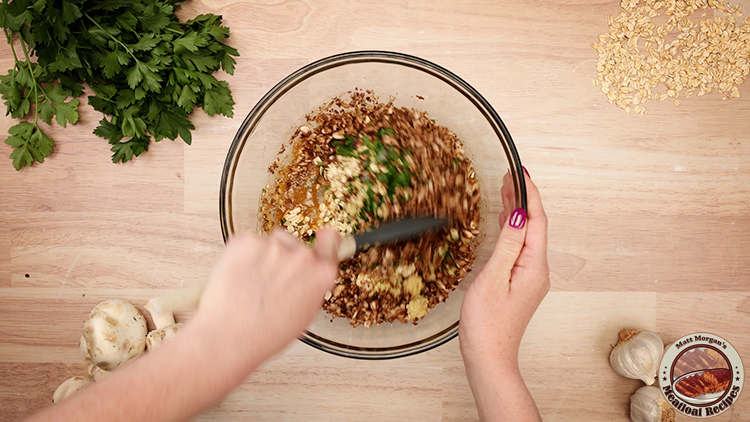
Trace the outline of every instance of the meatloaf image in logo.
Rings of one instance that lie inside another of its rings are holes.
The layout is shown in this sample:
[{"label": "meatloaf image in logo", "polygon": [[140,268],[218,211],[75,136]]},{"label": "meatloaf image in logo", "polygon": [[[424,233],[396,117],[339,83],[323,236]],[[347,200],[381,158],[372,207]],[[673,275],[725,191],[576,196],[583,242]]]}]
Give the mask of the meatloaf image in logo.
[{"label": "meatloaf image in logo", "polygon": [[675,362],[672,373],[676,393],[682,396],[687,402],[697,404],[720,397],[728,387],[731,381],[732,374],[725,356],[719,351],[711,347],[697,347],[687,350],[679,356]]},{"label": "meatloaf image in logo", "polygon": [[658,381],[665,399],[679,412],[692,417],[709,418],[727,411],[738,399],[743,387],[744,371],[740,356],[731,344],[717,335],[705,333],[697,333],[682,337],[666,348],[662,361]]}]

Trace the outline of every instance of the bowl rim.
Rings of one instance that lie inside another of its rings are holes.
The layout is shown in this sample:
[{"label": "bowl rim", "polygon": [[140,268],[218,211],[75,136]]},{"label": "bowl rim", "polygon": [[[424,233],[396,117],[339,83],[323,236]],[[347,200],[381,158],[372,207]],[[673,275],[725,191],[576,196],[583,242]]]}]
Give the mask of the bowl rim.
[{"label": "bowl rim", "polygon": [[[441,66],[425,59],[404,53],[380,50],[359,50],[332,55],[310,63],[291,73],[271,88],[254,106],[239,127],[229,148],[222,171],[219,195],[219,214],[223,239],[226,244],[233,229],[232,215],[227,215],[228,204],[231,200],[234,176],[236,169],[235,162],[245,144],[244,140],[255,128],[263,115],[280,97],[299,84],[311,77],[326,70],[350,64],[373,62],[400,65],[421,71],[439,79],[455,89],[471,102],[492,126],[497,137],[506,141],[501,143],[507,157],[512,158],[509,170],[514,181],[516,199],[521,203],[514,205],[528,211],[527,204],[526,186],[521,161],[509,131],[498,114],[487,100],[473,87],[457,75]],[[370,360],[390,359],[414,355],[437,347],[455,338],[458,334],[459,319],[445,329],[424,339],[403,345],[388,347],[361,347],[346,345],[323,338],[305,330],[299,339],[304,343],[323,351],[343,357]]]}]

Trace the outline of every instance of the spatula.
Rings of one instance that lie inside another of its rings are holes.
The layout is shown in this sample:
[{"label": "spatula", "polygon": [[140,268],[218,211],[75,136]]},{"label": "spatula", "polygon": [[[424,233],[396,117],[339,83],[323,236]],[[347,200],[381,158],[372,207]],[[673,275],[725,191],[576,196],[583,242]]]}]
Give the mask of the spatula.
[{"label": "spatula", "polygon": [[444,228],[447,224],[447,218],[423,217],[418,217],[392,221],[381,225],[373,230],[352,236],[346,236],[342,238],[338,253],[339,261],[351,257],[358,251],[370,245],[377,243],[391,243],[415,238],[429,231]]}]

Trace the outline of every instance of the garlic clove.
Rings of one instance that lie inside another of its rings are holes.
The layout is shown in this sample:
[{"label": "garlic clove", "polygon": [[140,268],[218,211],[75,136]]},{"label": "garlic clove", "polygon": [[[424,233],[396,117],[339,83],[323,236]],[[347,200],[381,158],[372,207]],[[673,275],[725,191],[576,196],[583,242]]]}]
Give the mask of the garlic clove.
[{"label": "garlic clove", "polygon": [[617,373],[628,378],[642,380],[648,385],[652,385],[655,381],[656,377],[664,350],[664,346],[660,337],[656,334],[650,331],[631,329],[622,329],[619,334],[619,338],[618,342],[610,354],[610,364]]},{"label": "garlic clove", "polygon": [[676,413],[674,408],[665,400],[659,388],[654,386],[643,386],[636,391],[630,398],[630,418],[632,422],[674,422]]}]

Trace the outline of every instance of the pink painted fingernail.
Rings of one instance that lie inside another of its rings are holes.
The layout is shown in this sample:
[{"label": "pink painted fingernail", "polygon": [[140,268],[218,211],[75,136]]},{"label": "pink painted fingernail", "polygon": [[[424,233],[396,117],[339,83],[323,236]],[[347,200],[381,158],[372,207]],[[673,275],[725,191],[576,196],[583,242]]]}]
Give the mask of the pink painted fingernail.
[{"label": "pink painted fingernail", "polygon": [[510,216],[509,221],[509,225],[514,228],[518,229],[522,229],[526,223],[527,215],[526,211],[522,208],[516,208]]},{"label": "pink painted fingernail", "polygon": [[523,170],[527,176],[531,179],[531,177],[528,171],[525,166],[522,166]]}]

